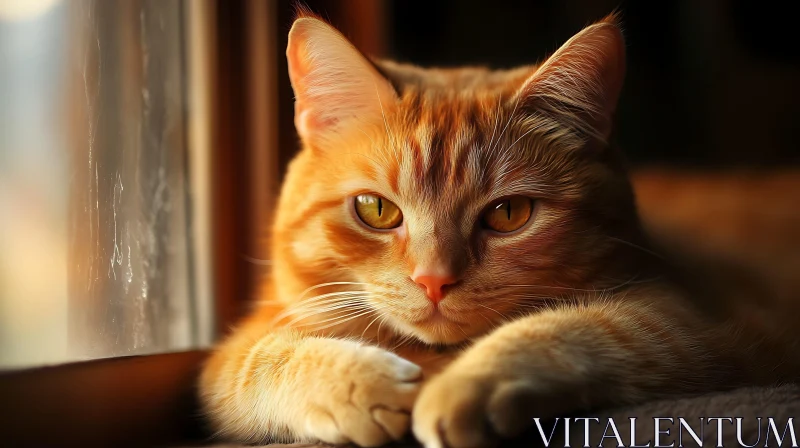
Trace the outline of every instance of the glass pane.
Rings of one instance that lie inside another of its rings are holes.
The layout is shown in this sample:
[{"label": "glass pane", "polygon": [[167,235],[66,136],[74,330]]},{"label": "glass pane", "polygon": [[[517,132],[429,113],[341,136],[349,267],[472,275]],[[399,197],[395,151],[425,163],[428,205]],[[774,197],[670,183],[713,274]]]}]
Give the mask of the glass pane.
[{"label": "glass pane", "polygon": [[192,300],[192,253],[189,235],[189,201],[185,131],[187,95],[184,55],[182,2],[157,0],[116,2],[80,0],[62,1],[5,0],[0,5],[0,103],[0,248],[0,367],[23,366],[71,360],[185,349],[196,346],[198,332],[195,305]]}]

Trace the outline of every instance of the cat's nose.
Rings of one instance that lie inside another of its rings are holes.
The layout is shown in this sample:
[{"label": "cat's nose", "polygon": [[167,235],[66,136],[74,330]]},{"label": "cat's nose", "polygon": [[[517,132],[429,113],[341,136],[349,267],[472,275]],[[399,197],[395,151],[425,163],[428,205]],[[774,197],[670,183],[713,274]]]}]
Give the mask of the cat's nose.
[{"label": "cat's nose", "polygon": [[435,304],[437,304],[443,299],[445,292],[445,286],[451,285],[459,281],[453,276],[440,274],[436,275],[416,274],[411,277],[413,281],[426,289],[426,294],[431,301]]}]

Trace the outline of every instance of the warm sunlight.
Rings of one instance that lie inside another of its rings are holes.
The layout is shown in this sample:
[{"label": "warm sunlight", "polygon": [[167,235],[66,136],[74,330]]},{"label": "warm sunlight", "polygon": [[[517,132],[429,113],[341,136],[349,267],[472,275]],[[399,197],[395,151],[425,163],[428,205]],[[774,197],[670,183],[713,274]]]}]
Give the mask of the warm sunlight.
[{"label": "warm sunlight", "polygon": [[0,20],[19,21],[31,20],[45,13],[57,3],[63,0],[0,0]]}]

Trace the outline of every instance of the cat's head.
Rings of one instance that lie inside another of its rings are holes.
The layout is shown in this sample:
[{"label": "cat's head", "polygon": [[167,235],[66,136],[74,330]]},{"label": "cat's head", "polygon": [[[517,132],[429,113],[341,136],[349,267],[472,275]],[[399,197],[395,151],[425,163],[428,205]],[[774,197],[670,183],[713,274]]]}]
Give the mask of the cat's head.
[{"label": "cat's head", "polygon": [[630,189],[615,152],[607,144],[624,75],[624,41],[613,16],[583,30],[541,64],[499,72],[481,68],[429,69],[366,58],[335,29],[315,17],[300,17],[291,28],[287,53],[291,81],[296,95],[295,122],[304,148],[292,163],[282,193],[276,225],[274,250],[276,287],[295,297],[308,287],[341,282],[349,293],[318,296],[325,288],[305,292],[304,301],[312,296],[334,321],[382,321],[384,326],[429,343],[454,343],[485,332],[505,318],[541,303],[543,298],[561,297],[576,291],[625,282],[612,267],[620,241],[636,219]]}]

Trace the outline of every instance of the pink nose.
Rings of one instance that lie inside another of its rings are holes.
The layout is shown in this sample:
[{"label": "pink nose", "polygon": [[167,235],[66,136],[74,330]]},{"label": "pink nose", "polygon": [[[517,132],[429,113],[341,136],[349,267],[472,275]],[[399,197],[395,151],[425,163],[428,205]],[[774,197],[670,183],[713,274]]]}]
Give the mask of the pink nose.
[{"label": "pink nose", "polygon": [[451,276],[445,275],[421,275],[412,277],[412,280],[418,284],[426,288],[426,293],[428,297],[434,304],[438,304],[442,299],[444,295],[444,286],[453,284],[457,282],[457,279]]}]

